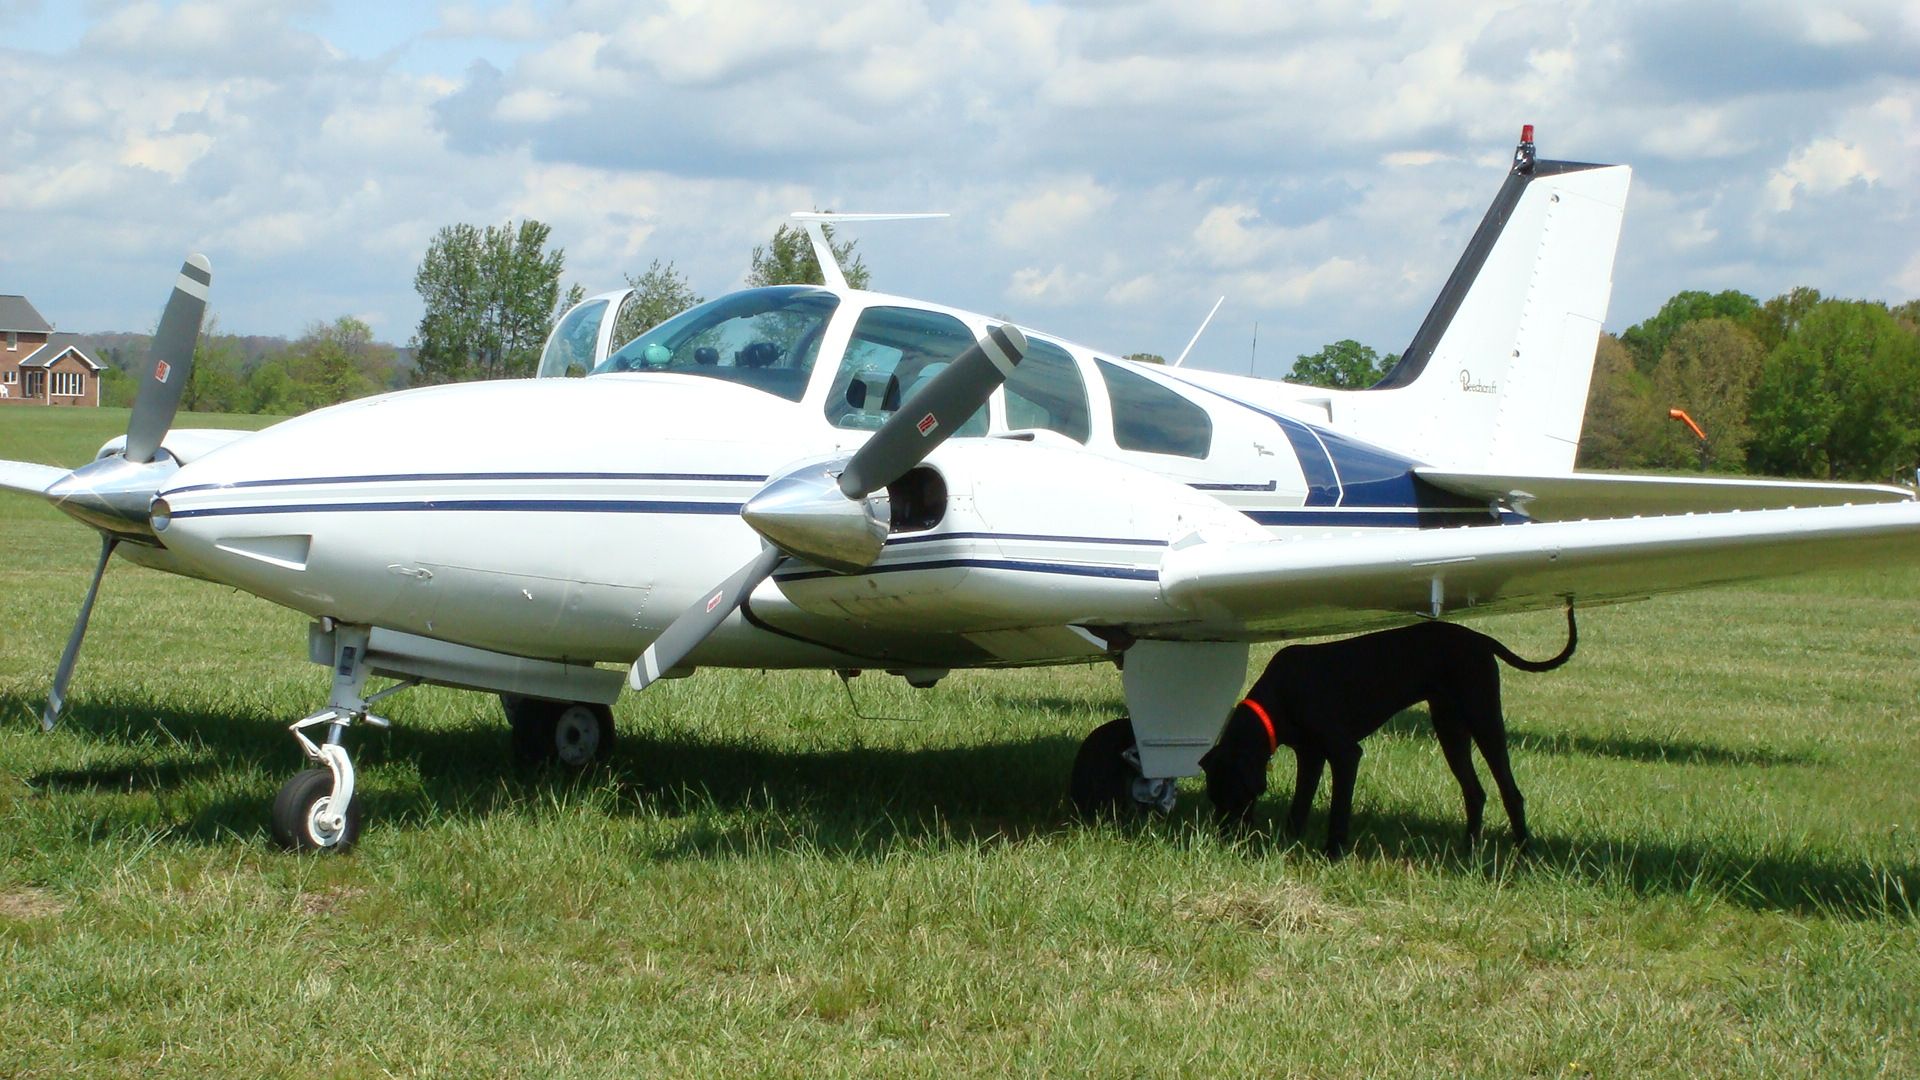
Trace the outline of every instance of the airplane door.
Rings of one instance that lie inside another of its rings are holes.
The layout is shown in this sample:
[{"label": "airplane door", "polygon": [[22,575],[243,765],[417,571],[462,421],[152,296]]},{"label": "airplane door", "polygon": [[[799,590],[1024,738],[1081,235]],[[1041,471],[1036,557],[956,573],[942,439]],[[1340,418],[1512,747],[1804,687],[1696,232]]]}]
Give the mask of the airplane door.
[{"label": "airplane door", "polygon": [[539,377],[583,377],[608,356],[611,350],[624,342],[612,341],[625,302],[636,290],[628,288],[589,297],[573,307],[557,322],[545,345],[537,371]]}]

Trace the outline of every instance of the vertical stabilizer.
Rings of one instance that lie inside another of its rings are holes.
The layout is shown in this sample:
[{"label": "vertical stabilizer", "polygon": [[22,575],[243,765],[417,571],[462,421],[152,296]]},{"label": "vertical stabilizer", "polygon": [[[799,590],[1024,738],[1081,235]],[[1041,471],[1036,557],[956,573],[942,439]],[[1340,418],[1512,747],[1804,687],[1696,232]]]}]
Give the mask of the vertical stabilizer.
[{"label": "vertical stabilizer", "polygon": [[1372,390],[1339,396],[1333,424],[1365,440],[1404,450],[1430,463],[1455,468],[1537,473],[1568,472],[1573,466],[1600,327],[1610,298],[1612,269],[1631,170],[1624,167],[1534,159],[1530,125],[1504,184],[1399,364]]}]

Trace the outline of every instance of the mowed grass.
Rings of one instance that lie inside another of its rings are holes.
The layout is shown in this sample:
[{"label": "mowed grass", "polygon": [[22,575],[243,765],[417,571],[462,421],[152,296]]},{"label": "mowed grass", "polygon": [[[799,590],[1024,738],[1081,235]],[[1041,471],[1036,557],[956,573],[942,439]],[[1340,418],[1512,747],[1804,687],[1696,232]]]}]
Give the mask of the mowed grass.
[{"label": "mowed grass", "polygon": [[[42,736],[34,721],[97,550],[94,535],[29,498],[0,501],[0,1052],[0,1076],[855,1075],[1920,1075],[1920,768],[1919,571],[1887,567],[1586,611],[1578,658],[1556,674],[1505,676],[1515,764],[1540,852],[1516,861],[1492,805],[1487,843],[1464,847],[1458,793],[1417,710],[1369,741],[1359,780],[1353,856],[1331,865],[1316,853],[1325,818],[1316,813],[1307,844],[1217,837],[1195,783],[1172,818],[1133,828],[1073,823],[1062,792],[1078,739],[1124,706],[1111,668],[958,674],[928,692],[868,674],[846,694],[832,675],[707,672],[623,699],[612,766],[578,778],[516,774],[496,702],[481,695],[422,689],[390,699],[394,730],[355,734],[369,830],[349,857],[295,858],[271,849],[267,806],[301,760],[284,726],[324,701],[325,671],[305,661],[303,619],[234,591],[119,564],[111,568],[60,732]],[[77,464],[124,424],[125,414],[0,410],[0,456]],[[1526,655],[1550,655],[1562,641],[1557,613],[1480,622]],[[1259,815],[1270,832],[1292,781],[1284,758]]]}]

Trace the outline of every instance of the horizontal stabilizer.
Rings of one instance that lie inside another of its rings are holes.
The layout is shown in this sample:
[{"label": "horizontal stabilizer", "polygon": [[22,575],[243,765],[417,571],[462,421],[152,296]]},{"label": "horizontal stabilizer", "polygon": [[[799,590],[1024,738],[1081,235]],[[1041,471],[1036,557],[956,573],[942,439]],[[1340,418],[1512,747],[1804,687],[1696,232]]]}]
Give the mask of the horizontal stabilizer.
[{"label": "horizontal stabilizer", "polygon": [[1519,610],[1556,606],[1565,598],[1588,604],[1823,569],[1865,568],[1920,559],[1920,501],[1864,506],[1768,510],[1628,519],[1414,530],[1369,536],[1197,545],[1169,551],[1162,564],[1160,580],[1167,597],[1211,625],[1279,635],[1353,631],[1373,611],[1381,624],[1419,616],[1458,615],[1470,609]]},{"label": "horizontal stabilizer", "polygon": [[1860,505],[1914,500],[1915,491],[1896,486],[1747,479],[1595,474],[1570,474],[1545,476],[1451,471],[1418,467],[1414,472],[1421,480],[1443,490],[1486,503],[1515,509],[1539,523],[1713,512]]},{"label": "horizontal stabilizer", "polygon": [[68,475],[68,470],[45,465],[8,460],[0,462],[0,489],[39,495],[43,495],[52,484]]}]

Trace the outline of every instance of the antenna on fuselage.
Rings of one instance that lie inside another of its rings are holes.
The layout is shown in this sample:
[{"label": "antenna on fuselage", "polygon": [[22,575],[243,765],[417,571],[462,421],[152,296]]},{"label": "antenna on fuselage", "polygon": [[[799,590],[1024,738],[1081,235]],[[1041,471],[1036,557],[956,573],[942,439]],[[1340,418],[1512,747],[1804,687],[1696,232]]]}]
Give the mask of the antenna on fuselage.
[{"label": "antenna on fuselage", "polygon": [[1224,295],[1217,300],[1188,343],[1171,366],[1177,368],[1182,364],[1210,323],[1225,299]]},{"label": "antenna on fuselage", "polygon": [[896,213],[845,213],[814,211],[795,211],[790,216],[801,223],[809,238],[827,286],[841,291],[850,288],[826,235],[825,226],[830,223],[845,222],[936,219],[950,217],[946,212]]}]

